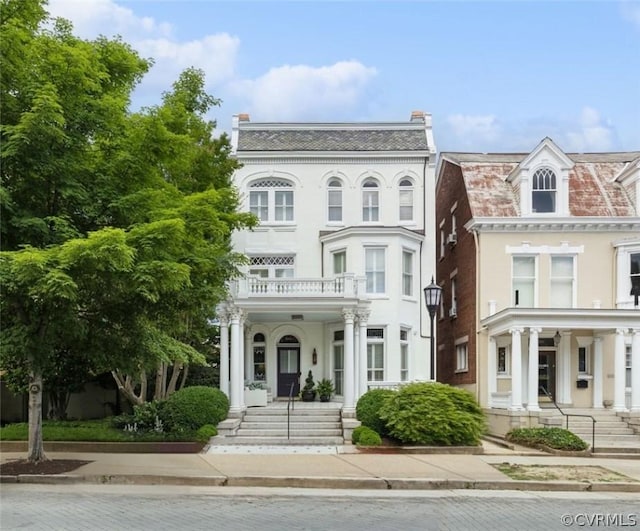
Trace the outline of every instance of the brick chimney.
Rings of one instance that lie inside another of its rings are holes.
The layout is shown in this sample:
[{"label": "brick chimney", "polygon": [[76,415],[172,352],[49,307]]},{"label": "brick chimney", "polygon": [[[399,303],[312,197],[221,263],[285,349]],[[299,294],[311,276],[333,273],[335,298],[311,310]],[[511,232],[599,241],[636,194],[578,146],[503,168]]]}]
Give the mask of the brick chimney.
[{"label": "brick chimney", "polygon": [[242,113],[238,115],[238,118],[239,122],[250,122],[250,117],[248,113]]},{"label": "brick chimney", "polygon": [[410,121],[413,122],[424,122],[425,120],[425,115],[423,111],[412,111]]}]

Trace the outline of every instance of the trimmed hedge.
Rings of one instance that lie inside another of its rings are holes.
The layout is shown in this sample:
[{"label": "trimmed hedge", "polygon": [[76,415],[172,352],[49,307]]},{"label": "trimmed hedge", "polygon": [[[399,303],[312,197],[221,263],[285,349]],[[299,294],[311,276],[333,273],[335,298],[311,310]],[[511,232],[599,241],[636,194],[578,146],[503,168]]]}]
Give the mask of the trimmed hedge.
[{"label": "trimmed hedge", "polygon": [[542,445],[553,449],[569,451],[582,451],[587,449],[589,445],[576,435],[566,429],[554,427],[537,427],[535,428],[520,428],[514,429],[506,434],[505,440],[529,447],[538,448]]},{"label": "trimmed hedge", "polygon": [[374,389],[366,392],[359,398],[356,407],[356,418],[365,426],[370,428],[381,436],[387,436],[389,431],[384,420],[381,419],[379,413],[380,409],[387,399],[395,395],[398,392],[390,389]]},{"label": "trimmed hedge", "polygon": [[366,426],[358,426],[353,430],[352,437],[352,443],[357,445],[370,446],[378,446],[382,444],[382,440],[379,434],[370,428]]},{"label": "trimmed hedge", "polygon": [[202,386],[184,387],[174,393],[165,400],[162,409],[162,419],[170,431],[195,431],[207,424],[216,425],[226,418],[229,408],[229,402],[227,397],[223,392],[216,388]]},{"label": "trimmed hedge", "polygon": [[211,424],[205,424],[197,430],[196,435],[196,440],[203,442],[208,442],[210,438],[215,436],[218,434],[217,427]]},{"label": "trimmed hedge", "polygon": [[398,392],[385,401],[379,412],[380,419],[385,422],[391,436],[404,443],[440,446],[467,445],[478,445],[485,428],[484,414],[472,394],[465,390],[436,382],[423,382],[403,385]]}]

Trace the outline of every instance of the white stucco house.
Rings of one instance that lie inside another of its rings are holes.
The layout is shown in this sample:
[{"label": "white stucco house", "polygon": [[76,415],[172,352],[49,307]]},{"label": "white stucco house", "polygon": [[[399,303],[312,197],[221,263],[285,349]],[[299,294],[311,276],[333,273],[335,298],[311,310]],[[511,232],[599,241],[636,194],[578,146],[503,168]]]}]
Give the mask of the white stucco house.
[{"label": "white stucco house", "polygon": [[371,385],[429,378],[429,322],[420,293],[434,273],[434,207],[435,148],[430,115],[414,111],[409,121],[386,123],[252,123],[245,113],[233,117],[232,154],[243,164],[233,177],[248,210],[261,219],[257,229],[236,233],[233,246],[249,258],[243,277],[232,284],[229,299],[216,310],[221,324],[221,388],[230,398],[230,416],[241,416],[246,407],[243,390],[247,382],[259,382],[269,388],[274,399],[296,395],[310,369],[315,380],[330,378],[337,389],[333,400],[341,403],[344,417],[352,415],[358,398]]}]

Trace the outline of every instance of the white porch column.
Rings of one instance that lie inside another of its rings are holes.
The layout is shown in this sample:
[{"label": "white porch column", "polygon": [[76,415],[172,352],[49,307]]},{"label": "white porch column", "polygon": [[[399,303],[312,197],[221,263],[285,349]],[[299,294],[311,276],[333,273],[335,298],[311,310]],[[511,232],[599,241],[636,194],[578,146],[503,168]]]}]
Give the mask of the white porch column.
[{"label": "white porch column", "polygon": [[488,383],[487,384],[487,403],[488,407],[493,407],[493,395],[497,390],[497,346],[495,336],[489,336],[488,349],[487,372]]},{"label": "white porch column", "polygon": [[344,320],[344,382],[343,405],[343,410],[353,411],[355,407],[354,400],[354,323],[355,316],[354,311],[349,309],[342,312]]},{"label": "white porch column", "polygon": [[242,409],[242,399],[244,384],[242,374],[242,358],[240,349],[241,345],[240,337],[241,337],[240,323],[242,311],[238,309],[233,309],[230,314],[231,357],[230,366],[230,412],[239,413]]},{"label": "white porch column", "polygon": [[625,329],[616,329],[614,359],[614,398],[613,411],[626,411],[625,396]]},{"label": "white porch column", "polygon": [[354,403],[357,404],[358,398],[362,395],[364,391],[361,391],[360,384],[360,355],[359,344],[360,336],[359,332],[360,328],[360,322],[357,318],[354,324]]},{"label": "white porch column", "polygon": [[529,328],[529,335],[528,368],[528,394],[527,411],[541,411],[538,402],[538,388],[539,366],[539,334],[542,330],[539,328]]},{"label": "white porch column", "polygon": [[511,361],[511,405],[509,409],[513,411],[519,411],[523,410],[522,401],[522,358],[521,335],[524,329],[520,328],[515,328],[510,330],[512,338]]},{"label": "white porch column", "polygon": [[360,396],[368,390],[368,374],[367,351],[367,325],[370,314],[370,311],[366,310],[360,310],[358,313],[358,319],[360,324],[359,331],[358,349],[357,354],[359,361],[359,372],[357,375],[359,382]]},{"label": "white porch column", "polygon": [[631,361],[631,406],[630,410],[633,412],[640,412],[640,329],[632,329]]},{"label": "white porch column", "polygon": [[603,381],[604,377],[603,370],[603,338],[600,336],[595,336],[593,340],[593,409],[603,409]]},{"label": "white porch column", "polygon": [[561,404],[572,405],[571,365],[571,331],[561,331],[561,340],[558,349],[561,354],[562,373],[560,383],[561,387],[559,395]]},{"label": "white porch column", "polygon": [[251,330],[251,326],[245,326],[243,335],[242,333],[243,343],[243,348],[242,348],[244,363],[244,380],[248,380],[253,381],[253,354],[249,348],[248,348],[251,344],[250,338]]},{"label": "white porch column", "polygon": [[226,394],[228,398],[230,398],[229,385],[229,319],[228,314],[224,311],[218,311],[218,318],[220,322],[220,370],[219,374],[220,382],[220,390]]}]

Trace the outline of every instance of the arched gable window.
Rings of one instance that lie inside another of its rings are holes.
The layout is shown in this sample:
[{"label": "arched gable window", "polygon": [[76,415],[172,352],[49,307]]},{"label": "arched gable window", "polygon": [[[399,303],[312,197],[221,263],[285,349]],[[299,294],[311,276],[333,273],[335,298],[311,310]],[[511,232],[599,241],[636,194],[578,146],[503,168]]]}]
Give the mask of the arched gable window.
[{"label": "arched gable window", "polygon": [[342,184],[340,180],[336,178],[334,178],[329,181],[327,194],[328,214],[328,222],[339,222],[343,221],[342,204]]},{"label": "arched gable window", "polygon": [[556,197],[557,193],[556,180],[556,174],[549,168],[541,168],[534,173],[532,181],[532,213],[552,213],[556,212]]},{"label": "arched gable window", "polygon": [[379,187],[377,182],[375,179],[369,178],[364,181],[362,187],[362,196],[363,222],[375,222],[379,221]]},{"label": "arched gable window", "polygon": [[400,181],[399,186],[399,221],[413,221],[414,218],[413,205],[414,198],[413,183],[410,179],[406,178]]},{"label": "arched gable window", "polygon": [[290,222],[294,221],[294,193],[292,183],[284,179],[272,178],[267,178],[254,181],[249,185],[249,194],[250,212],[254,214],[263,222]]}]

